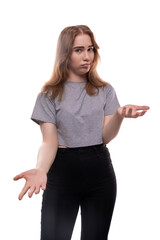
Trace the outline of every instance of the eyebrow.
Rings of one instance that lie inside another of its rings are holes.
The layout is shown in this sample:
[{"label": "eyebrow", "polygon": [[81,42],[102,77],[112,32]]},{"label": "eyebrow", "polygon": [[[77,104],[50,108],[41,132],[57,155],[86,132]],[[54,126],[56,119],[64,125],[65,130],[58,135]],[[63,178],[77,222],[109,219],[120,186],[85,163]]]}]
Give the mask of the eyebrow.
[{"label": "eyebrow", "polygon": [[[84,49],[84,46],[77,46],[72,49]],[[93,45],[89,45],[88,48],[93,47],[95,47]]]}]

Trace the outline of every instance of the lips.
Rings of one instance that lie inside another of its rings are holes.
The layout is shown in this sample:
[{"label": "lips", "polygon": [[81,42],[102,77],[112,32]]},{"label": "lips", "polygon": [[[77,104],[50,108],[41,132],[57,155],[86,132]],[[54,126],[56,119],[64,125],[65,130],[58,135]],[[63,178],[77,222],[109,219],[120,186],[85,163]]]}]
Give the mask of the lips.
[{"label": "lips", "polygon": [[81,66],[81,67],[85,67],[86,68],[90,66],[90,64],[84,64],[82,65]]}]

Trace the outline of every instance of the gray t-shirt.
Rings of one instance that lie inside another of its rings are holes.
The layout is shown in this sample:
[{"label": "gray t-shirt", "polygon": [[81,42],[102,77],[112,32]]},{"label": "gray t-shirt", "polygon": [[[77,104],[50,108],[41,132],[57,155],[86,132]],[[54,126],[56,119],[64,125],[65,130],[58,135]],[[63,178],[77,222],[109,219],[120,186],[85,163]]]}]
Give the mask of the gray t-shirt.
[{"label": "gray t-shirt", "polygon": [[80,147],[100,144],[103,143],[102,136],[102,130],[103,126],[104,116],[114,114],[116,110],[120,105],[116,93],[114,89],[110,84],[104,88],[99,88],[99,94],[92,96],[88,95],[86,91],[85,86],[86,81],[78,82],[66,81],[65,83],[64,94],[61,102],[58,101],[58,96],[51,99],[44,93],[38,94],[32,114],[31,119],[39,125],[39,120],[45,122],[52,123],[56,125],[58,137],[58,145],[70,147]]}]

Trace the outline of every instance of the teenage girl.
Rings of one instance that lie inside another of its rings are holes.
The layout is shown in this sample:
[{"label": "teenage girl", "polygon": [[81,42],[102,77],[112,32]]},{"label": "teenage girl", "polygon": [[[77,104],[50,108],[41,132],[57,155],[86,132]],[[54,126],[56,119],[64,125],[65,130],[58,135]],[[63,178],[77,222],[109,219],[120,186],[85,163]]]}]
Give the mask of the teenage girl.
[{"label": "teenage girl", "polygon": [[101,79],[98,75],[96,69],[99,60],[98,47],[93,34],[89,27],[82,25],[67,27],[60,33],[57,46],[57,49],[53,73],[49,81],[45,82],[40,92],[37,97],[31,118],[35,122],[39,124],[43,140],[38,152],[36,168],[21,173],[14,177],[14,181],[23,178],[27,181],[18,197],[20,201],[28,190],[28,196],[32,197],[33,193],[38,194],[40,189],[44,190],[43,194],[41,214],[41,240],[70,240],[71,238],[78,211],[80,205],[81,211],[81,240],[107,240],[116,198],[116,179],[109,151],[106,145],[117,135],[124,118],[136,118],[144,115],[149,108],[148,106],[125,105],[121,108],[115,90],[111,84]]}]

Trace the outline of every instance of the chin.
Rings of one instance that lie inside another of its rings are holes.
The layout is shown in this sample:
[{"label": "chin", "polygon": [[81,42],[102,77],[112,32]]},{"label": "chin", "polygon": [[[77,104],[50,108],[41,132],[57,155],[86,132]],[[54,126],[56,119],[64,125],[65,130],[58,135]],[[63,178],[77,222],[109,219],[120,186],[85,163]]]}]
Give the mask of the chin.
[{"label": "chin", "polygon": [[81,74],[87,74],[89,72],[90,68],[89,69],[85,69],[80,71]]}]

